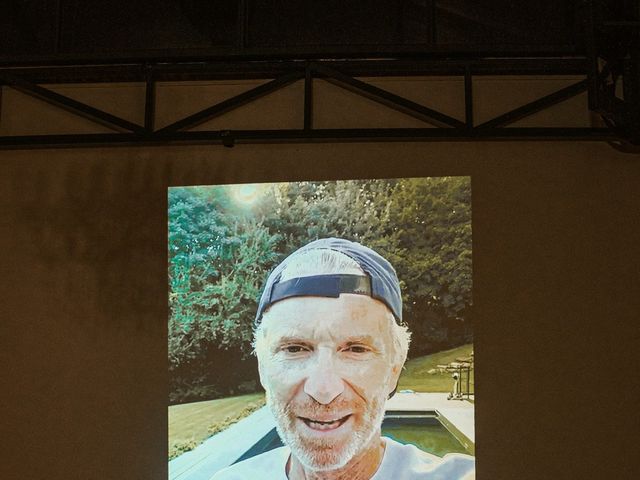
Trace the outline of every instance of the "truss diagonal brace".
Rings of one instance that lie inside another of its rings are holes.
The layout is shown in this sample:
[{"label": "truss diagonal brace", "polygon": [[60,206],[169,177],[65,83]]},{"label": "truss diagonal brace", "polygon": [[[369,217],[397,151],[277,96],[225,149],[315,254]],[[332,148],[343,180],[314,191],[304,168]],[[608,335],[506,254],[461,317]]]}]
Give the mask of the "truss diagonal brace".
[{"label": "truss diagonal brace", "polygon": [[21,78],[4,72],[0,72],[0,82],[23,93],[58,107],[87,119],[108,127],[117,131],[124,130],[140,134],[144,132],[143,127],[73,99],[32,83]]},{"label": "truss diagonal brace", "polygon": [[293,72],[277,78],[269,82],[242,93],[180,120],[161,129],[157,130],[157,133],[165,134],[175,132],[187,128],[191,128],[203,123],[275,91],[291,83],[304,77],[304,72]]},{"label": "truss diagonal brace", "polygon": [[465,123],[442,113],[375,86],[346,75],[334,69],[314,62],[311,66],[312,70],[326,76],[328,81],[332,82],[384,105],[436,126],[441,126],[459,128],[465,128]]},{"label": "truss diagonal brace", "polygon": [[577,95],[587,90],[588,84],[587,80],[583,80],[527,104],[517,108],[479,125],[475,128],[493,128],[502,127],[515,122],[521,119],[545,109]]}]

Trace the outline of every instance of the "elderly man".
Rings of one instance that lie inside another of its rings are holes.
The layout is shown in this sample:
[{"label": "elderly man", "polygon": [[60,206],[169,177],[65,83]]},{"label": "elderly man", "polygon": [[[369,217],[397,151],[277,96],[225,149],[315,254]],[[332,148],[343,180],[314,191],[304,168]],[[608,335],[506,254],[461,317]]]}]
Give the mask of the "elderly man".
[{"label": "elderly man", "polygon": [[402,301],[397,275],[389,262],[371,249],[347,240],[331,238],[314,241],[290,255],[270,274],[258,308],[254,341],[261,382],[266,392],[267,403],[276,418],[277,430],[285,446],[235,464],[214,476],[215,480],[246,479],[292,480],[303,479],[392,479],[472,479],[474,474],[474,457],[450,454],[443,459],[380,436],[386,398],[394,393],[402,367],[406,359],[410,335],[402,321]]}]

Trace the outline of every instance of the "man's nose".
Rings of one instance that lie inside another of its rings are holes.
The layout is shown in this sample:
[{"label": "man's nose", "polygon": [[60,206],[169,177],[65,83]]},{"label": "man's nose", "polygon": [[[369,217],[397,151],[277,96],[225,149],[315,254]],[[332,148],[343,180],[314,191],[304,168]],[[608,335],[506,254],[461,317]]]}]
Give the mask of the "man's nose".
[{"label": "man's nose", "polygon": [[329,404],[344,391],[345,387],[343,380],[337,371],[335,363],[332,354],[328,352],[319,351],[313,366],[311,366],[304,385],[304,392],[322,404]]}]

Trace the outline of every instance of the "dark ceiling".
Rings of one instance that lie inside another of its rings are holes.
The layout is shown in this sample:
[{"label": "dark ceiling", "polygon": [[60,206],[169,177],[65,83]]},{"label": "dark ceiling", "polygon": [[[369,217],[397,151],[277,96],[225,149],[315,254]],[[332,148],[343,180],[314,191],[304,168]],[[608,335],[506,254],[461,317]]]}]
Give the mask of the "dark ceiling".
[{"label": "dark ceiling", "polygon": [[574,53],[583,49],[582,22],[585,2],[580,0],[558,0],[546,2],[515,0],[371,0],[363,1],[325,0],[99,0],[9,0],[0,7],[0,61],[7,63],[86,59],[175,58],[210,56],[282,57],[335,55],[356,56],[383,56],[388,53],[411,55],[418,53],[472,53],[484,52],[498,54],[560,52]]},{"label": "dark ceiling", "polygon": [[[328,78],[364,95],[423,116],[433,116],[438,113],[353,78],[358,76],[455,75],[464,77],[465,122],[448,118],[448,131],[441,129],[435,134],[464,139],[502,139],[516,134],[524,138],[559,138],[604,139],[614,136],[639,145],[640,135],[640,0],[558,0],[537,2],[529,0],[221,0],[5,0],[0,5],[0,83],[88,117],[130,132],[107,138],[44,138],[40,137],[4,138],[5,146],[125,142],[211,141],[234,144],[225,132],[204,132],[206,139],[196,137],[203,132],[180,132],[181,122],[169,133],[154,129],[155,89],[156,82],[228,78],[263,78],[271,81],[196,114],[208,118],[274,91],[291,82],[305,79],[305,127],[288,132],[234,132],[234,139],[274,141],[306,139],[383,138],[382,131],[322,132],[311,129],[312,78]],[[473,125],[473,77],[487,75],[582,75],[581,81],[516,109],[480,126]],[[45,83],[109,82],[130,81],[145,82],[145,125],[132,124],[40,86]],[[521,132],[499,127],[583,92],[588,91],[589,109],[604,118],[608,128],[593,128],[577,132],[572,128],[532,129]],[[405,132],[401,138],[432,138],[433,131]],[[400,132],[392,129],[388,137],[396,138]],[[188,127],[195,119],[186,118]]]}]

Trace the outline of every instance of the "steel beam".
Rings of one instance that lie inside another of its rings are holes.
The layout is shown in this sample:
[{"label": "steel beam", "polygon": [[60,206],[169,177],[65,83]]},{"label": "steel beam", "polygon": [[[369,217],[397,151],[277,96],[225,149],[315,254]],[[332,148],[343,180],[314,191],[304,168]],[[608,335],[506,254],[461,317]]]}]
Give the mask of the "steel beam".
[{"label": "steel beam", "polygon": [[[103,61],[99,64],[60,66],[43,65],[39,66],[0,67],[0,74],[9,73],[35,84],[146,82],[147,69],[151,67],[155,81],[189,81],[227,79],[272,79],[295,70],[305,69],[306,60],[264,60],[245,62],[230,61],[224,62],[180,62],[109,64]],[[471,68],[474,76],[487,75],[586,75],[590,65],[585,56],[568,57],[510,58],[476,58],[472,59],[436,58],[408,60],[402,59],[323,60],[313,62],[317,65],[339,68],[340,72],[351,77],[432,76],[449,76],[464,75],[466,69]]]},{"label": "steel beam", "polygon": [[248,0],[238,0],[238,28],[237,47],[241,50],[246,48],[249,42],[249,32],[248,23],[249,13]]},{"label": "steel beam", "polygon": [[464,92],[465,110],[465,126],[468,128],[473,128],[473,80],[471,68],[467,67],[464,74],[464,86],[465,90]]},{"label": "steel beam", "polygon": [[153,71],[150,66],[147,70],[147,74],[145,88],[145,113],[144,128],[147,133],[153,132],[155,125],[156,88],[156,83],[153,77]]},{"label": "steel beam", "polygon": [[490,128],[478,129],[428,128],[398,128],[386,129],[315,129],[211,131],[197,131],[145,134],[128,133],[114,134],[46,135],[0,137],[0,148],[6,149],[25,148],[84,147],[127,145],[132,146],[180,144],[220,144],[230,146],[240,143],[286,143],[335,142],[442,141],[510,141],[533,140],[558,141],[617,141],[615,133],[606,128]]},{"label": "steel beam", "polygon": [[[199,63],[112,65],[29,68],[0,68],[0,82],[122,132],[106,134],[30,135],[0,137],[0,148],[50,148],[74,146],[195,144],[220,144],[230,147],[238,143],[321,142],[450,141],[555,140],[604,141],[614,142],[624,137],[624,133],[613,126],[608,128],[499,128],[587,90],[587,80],[581,81],[477,126],[473,124],[473,78],[485,75],[588,75],[590,63],[586,58],[563,58],[426,59],[418,60],[386,59],[376,60],[296,60],[217,63]],[[442,128],[313,129],[313,78],[323,78],[353,92]],[[256,130],[183,131],[244,105],[300,79],[304,79],[303,124],[300,129]],[[154,130],[155,116],[155,88],[159,81],[187,81],[222,78],[247,79],[270,79],[266,83],[209,107],[158,130]],[[142,83],[145,87],[144,127],[137,125],[51,91],[35,84],[34,79],[73,83],[91,82],[112,83],[124,81]],[[382,89],[355,77],[414,76],[461,76],[464,81],[465,118],[464,122]]]},{"label": "steel beam", "polygon": [[401,58],[415,60],[430,58],[445,59],[455,57],[527,58],[538,57],[567,57],[584,54],[574,45],[501,44],[498,48],[495,44],[483,44],[475,43],[451,45],[447,44],[416,43],[407,45],[371,44],[334,45],[276,46],[240,48],[235,45],[224,45],[201,48],[183,48],[145,50],[133,52],[106,51],[95,53],[79,53],[63,52],[55,54],[27,55],[0,55],[0,65],[9,66],[50,65],[74,65],[104,63],[115,64],[185,62],[244,62],[271,59],[287,60],[304,59],[320,60],[329,58],[352,59],[368,59]]},{"label": "steel beam", "polygon": [[312,72],[310,66],[305,67],[304,99],[304,129],[309,130],[313,128],[313,77]]}]

